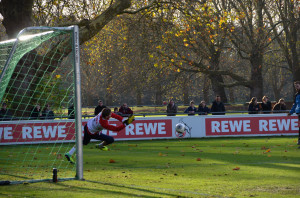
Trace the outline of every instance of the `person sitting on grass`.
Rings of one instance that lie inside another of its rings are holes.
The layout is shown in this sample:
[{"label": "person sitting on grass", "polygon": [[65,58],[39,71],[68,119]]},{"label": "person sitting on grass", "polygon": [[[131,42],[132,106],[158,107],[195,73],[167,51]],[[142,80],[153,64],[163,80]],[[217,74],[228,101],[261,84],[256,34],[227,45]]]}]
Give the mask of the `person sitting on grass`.
[{"label": "person sitting on grass", "polygon": [[[87,124],[84,126],[84,130],[83,145],[85,145],[89,144],[90,140],[93,139],[99,140],[103,141],[101,143],[96,145],[96,149],[97,148],[104,151],[108,151],[107,145],[111,144],[114,142],[114,138],[112,136],[106,135],[102,133],[102,130],[105,129],[118,132],[125,128],[128,125],[132,123],[135,119],[134,120],[134,115],[130,115],[125,121],[123,121],[123,117],[114,113],[111,112],[111,109],[107,108],[104,108],[98,115],[93,118],[88,120]],[[74,164],[75,162],[72,156],[75,152],[76,151],[76,147],[74,146],[69,152],[65,153],[65,156],[70,163]],[[120,121],[122,124],[118,126],[110,125],[107,121],[112,117]]]}]

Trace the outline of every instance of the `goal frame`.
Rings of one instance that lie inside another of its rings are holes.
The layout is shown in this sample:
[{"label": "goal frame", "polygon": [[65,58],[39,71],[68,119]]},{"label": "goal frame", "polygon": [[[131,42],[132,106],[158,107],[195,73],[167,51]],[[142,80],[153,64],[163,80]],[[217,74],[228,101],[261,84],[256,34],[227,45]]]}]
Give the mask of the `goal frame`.
[{"label": "goal frame", "polygon": [[[54,30],[71,31],[72,39],[72,43],[74,75],[74,86],[75,90],[74,94],[75,102],[74,100],[75,112],[75,131],[76,153],[77,157],[76,158],[76,173],[75,178],[63,179],[59,180],[67,180],[72,179],[83,180],[83,159],[82,136],[82,121],[81,98],[81,87],[80,64],[80,46],[79,33],[79,29],[77,25],[66,27],[29,27],[25,28],[18,33],[8,57],[3,68],[3,71],[1,72],[0,81],[1,82],[8,67],[12,59],[14,53],[19,42],[20,37],[27,31],[34,30],[50,30],[48,31]],[[52,181],[52,179],[47,179],[45,180],[35,180],[25,181],[28,182],[34,183],[36,182],[49,180]],[[16,183],[17,184],[21,182],[8,182],[12,184]]]}]

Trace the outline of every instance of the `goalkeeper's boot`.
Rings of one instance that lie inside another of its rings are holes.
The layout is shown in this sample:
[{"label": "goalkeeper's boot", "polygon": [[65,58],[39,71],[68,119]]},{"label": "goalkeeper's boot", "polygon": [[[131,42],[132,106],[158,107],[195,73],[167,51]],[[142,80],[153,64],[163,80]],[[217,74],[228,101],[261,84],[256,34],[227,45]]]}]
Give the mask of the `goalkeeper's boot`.
[{"label": "goalkeeper's boot", "polygon": [[130,124],[135,120],[135,116],[134,115],[130,115],[132,116],[129,116],[127,123],[128,121],[128,124]]},{"label": "goalkeeper's boot", "polygon": [[75,162],[72,156],[73,155],[68,154],[70,153],[65,153],[65,156],[67,159],[71,164],[75,164]]},{"label": "goalkeeper's boot", "polygon": [[103,151],[108,151],[109,150],[108,147],[104,146],[100,144],[97,144],[96,147],[97,148]]}]

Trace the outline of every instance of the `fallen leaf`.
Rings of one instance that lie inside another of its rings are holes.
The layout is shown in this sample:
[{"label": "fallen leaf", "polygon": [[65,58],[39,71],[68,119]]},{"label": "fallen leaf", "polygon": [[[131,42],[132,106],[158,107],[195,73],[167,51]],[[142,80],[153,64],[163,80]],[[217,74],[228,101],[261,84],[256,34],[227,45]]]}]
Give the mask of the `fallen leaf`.
[{"label": "fallen leaf", "polygon": [[57,159],[62,159],[62,155],[60,154],[58,154],[57,157]]},{"label": "fallen leaf", "polygon": [[236,167],[231,170],[240,170],[240,167]]}]

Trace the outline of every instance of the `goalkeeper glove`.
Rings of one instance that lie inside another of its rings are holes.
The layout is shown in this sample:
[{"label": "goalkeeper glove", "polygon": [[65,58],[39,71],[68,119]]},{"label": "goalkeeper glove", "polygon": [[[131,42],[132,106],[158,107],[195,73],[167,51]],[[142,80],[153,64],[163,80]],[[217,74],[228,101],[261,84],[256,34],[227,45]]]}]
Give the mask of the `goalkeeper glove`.
[{"label": "goalkeeper glove", "polygon": [[134,115],[130,115],[127,120],[123,121],[123,124],[127,126],[128,125],[132,123],[135,119]]}]

